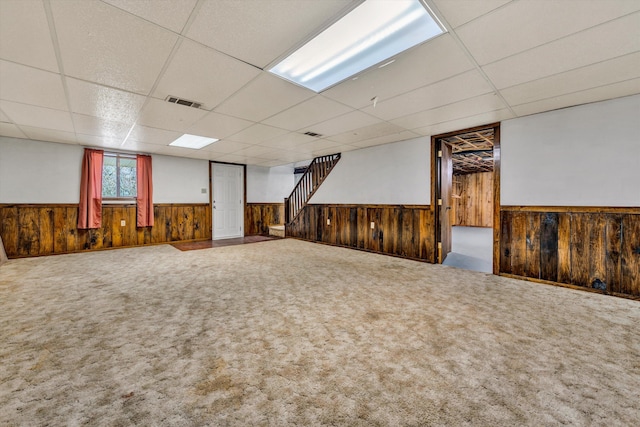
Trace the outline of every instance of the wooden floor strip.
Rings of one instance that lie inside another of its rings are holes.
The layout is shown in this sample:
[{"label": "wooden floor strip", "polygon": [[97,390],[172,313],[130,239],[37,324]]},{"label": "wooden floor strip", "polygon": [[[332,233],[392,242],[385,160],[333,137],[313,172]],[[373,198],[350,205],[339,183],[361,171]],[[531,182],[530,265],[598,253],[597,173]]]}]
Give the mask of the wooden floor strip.
[{"label": "wooden floor strip", "polygon": [[279,239],[281,237],[256,235],[254,236],[246,236],[241,238],[237,238],[217,240],[211,240],[195,242],[177,243],[170,244],[175,248],[184,251],[214,248],[221,247],[238,245],[273,240]]}]

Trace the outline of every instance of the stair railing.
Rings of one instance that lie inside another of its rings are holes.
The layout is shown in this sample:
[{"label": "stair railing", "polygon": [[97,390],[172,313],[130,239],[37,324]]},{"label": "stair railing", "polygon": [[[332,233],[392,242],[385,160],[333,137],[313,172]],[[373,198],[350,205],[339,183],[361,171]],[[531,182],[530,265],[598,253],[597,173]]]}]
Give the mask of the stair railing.
[{"label": "stair railing", "polygon": [[296,185],[288,198],[285,198],[285,224],[288,224],[296,218],[332,169],[341,157],[340,153],[315,157],[307,168],[305,172]]}]

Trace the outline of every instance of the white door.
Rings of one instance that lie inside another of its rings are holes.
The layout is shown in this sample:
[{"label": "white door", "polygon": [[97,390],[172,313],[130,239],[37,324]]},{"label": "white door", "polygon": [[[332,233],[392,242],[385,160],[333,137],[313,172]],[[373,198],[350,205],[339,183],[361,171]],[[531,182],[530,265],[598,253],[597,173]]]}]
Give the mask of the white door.
[{"label": "white door", "polygon": [[244,193],[244,186],[243,167],[241,166],[212,163],[212,186],[213,190],[212,197],[212,227],[214,240],[230,238],[244,237],[243,225],[244,221],[244,213],[243,209],[244,203],[243,197]]}]

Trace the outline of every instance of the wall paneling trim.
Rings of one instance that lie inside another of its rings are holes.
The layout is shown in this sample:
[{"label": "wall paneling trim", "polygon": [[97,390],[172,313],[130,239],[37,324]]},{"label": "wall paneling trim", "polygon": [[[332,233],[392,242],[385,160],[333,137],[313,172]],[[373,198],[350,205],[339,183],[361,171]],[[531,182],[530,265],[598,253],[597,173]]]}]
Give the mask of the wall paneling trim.
[{"label": "wall paneling trim", "polygon": [[348,205],[326,204],[308,204],[293,222],[286,227],[286,236],[311,241],[381,253],[430,262],[435,262],[434,247],[434,215],[430,205]]},{"label": "wall paneling trim", "polygon": [[503,206],[501,210],[500,274],[516,276],[569,285],[623,296],[640,297],[640,208],[548,207],[525,207]]},{"label": "wall paneling trim", "polygon": [[136,204],[118,205],[103,205],[102,214],[102,227],[98,229],[83,230],[77,228],[78,204],[5,204],[0,206],[0,232],[8,257],[13,258],[77,252],[101,249],[137,246],[182,241],[204,240],[211,239],[211,210],[209,204],[154,204],[155,225],[151,227],[136,228]]},{"label": "wall paneling trim", "polygon": [[269,235],[269,225],[284,225],[284,203],[247,203],[245,207],[245,236],[256,235]]}]

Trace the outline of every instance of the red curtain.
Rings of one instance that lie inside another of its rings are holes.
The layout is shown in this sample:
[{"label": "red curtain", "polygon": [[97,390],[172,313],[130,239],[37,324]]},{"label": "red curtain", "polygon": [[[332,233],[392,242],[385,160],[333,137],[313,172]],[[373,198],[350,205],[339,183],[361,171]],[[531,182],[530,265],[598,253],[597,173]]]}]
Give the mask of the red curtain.
[{"label": "red curtain", "polygon": [[153,196],[152,173],[152,158],[148,155],[137,155],[137,227],[146,227],[154,225],[154,216],[152,194]]},{"label": "red curtain", "polygon": [[101,228],[102,206],[102,184],[103,150],[98,150],[85,148],[82,166],[80,192],[80,198],[78,218],[78,229],[84,229]]}]

